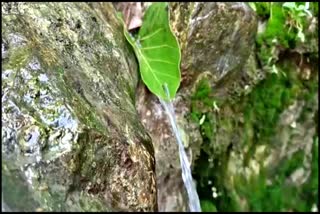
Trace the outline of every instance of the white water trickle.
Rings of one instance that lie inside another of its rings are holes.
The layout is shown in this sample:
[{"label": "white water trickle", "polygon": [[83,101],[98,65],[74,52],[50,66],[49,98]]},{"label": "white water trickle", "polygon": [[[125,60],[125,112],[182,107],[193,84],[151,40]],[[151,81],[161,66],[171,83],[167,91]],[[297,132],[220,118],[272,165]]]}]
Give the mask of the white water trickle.
[{"label": "white water trickle", "polygon": [[[169,118],[173,131],[178,143],[180,160],[182,171],[182,178],[186,189],[188,194],[189,204],[189,208],[191,212],[201,212],[201,210],[199,198],[196,189],[195,185],[193,182],[190,166],[188,159],[185,152],[184,147],[180,133],[178,129],[175,117],[174,107],[170,101],[165,101],[159,98],[160,102],[163,106]],[[165,84],[164,89],[169,99],[169,91],[167,86]]]}]

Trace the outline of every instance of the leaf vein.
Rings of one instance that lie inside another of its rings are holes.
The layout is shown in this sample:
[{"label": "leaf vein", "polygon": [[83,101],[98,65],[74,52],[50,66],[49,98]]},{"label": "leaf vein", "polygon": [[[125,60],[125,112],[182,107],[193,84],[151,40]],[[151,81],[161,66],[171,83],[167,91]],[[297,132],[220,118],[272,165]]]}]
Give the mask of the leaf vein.
[{"label": "leaf vein", "polygon": [[163,73],[155,71],[152,72],[159,74],[160,75],[161,75],[170,77],[176,79],[179,77],[168,74]]},{"label": "leaf vein", "polygon": [[160,62],[168,64],[176,65],[177,64],[169,61],[163,60],[158,59],[146,58],[148,61],[153,62]]},{"label": "leaf vein", "polygon": [[153,46],[147,47],[143,47],[140,49],[145,50],[154,49],[167,47],[168,48],[176,49],[177,48],[167,45],[161,45],[157,46]]},{"label": "leaf vein", "polygon": [[149,39],[158,33],[162,30],[164,30],[164,28],[160,28],[158,29],[154,32],[151,34],[146,36],[139,39],[141,41],[148,39]]}]

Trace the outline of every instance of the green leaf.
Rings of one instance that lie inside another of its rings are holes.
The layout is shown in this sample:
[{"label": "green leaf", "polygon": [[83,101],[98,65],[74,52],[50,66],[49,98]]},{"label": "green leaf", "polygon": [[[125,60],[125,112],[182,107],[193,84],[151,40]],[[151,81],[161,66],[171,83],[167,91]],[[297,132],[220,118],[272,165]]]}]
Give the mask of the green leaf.
[{"label": "green leaf", "polygon": [[251,8],[252,8],[256,13],[257,9],[254,2],[250,2],[248,3]]},{"label": "green leaf", "polygon": [[295,9],[299,11],[304,11],[305,9],[305,5],[299,5],[298,8]]},{"label": "green leaf", "polygon": [[[174,98],[180,84],[181,75],[180,74],[180,58],[181,58],[179,45],[177,40],[170,28],[168,6],[166,2],[159,2],[151,4],[147,10],[144,16],[142,25],[139,31],[137,41],[129,34],[124,27],[124,34],[128,41],[130,43],[134,50],[139,62],[140,71],[142,79],[150,91],[159,97],[165,100],[170,100]],[[166,84],[169,92],[168,96],[164,88]]]},{"label": "green leaf", "polygon": [[281,6],[286,7],[291,9],[295,9],[296,7],[296,6],[295,2],[286,2]]}]

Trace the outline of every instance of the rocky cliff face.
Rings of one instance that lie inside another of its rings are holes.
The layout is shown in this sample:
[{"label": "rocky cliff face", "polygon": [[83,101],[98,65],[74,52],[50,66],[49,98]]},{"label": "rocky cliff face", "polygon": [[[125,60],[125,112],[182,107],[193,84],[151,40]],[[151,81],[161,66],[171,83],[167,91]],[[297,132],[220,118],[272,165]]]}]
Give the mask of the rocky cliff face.
[{"label": "rocky cliff face", "polygon": [[129,50],[122,32],[122,28],[111,3],[2,3],[2,162],[2,185],[4,201],[11,210],[32,211],[108,211],[116,210],[130,211],[157,211],[154,151],[151,140],[139,120],[134,103],[134,96],[138,78],[137,66],[133,53]]},{"label": "rocky cliff face", "polygon": [[[188,201],[182,180],[177,143],[173,135],[167,118],[158,99],[146,89],[139,79],[136,60],[130,47],[122,34],[122,28],[111,3],[2,3],[2,196],[7,211],[188,211]],[[316,129],[318,125],[318,60],[317,37],[310,37],[310,42],[289,51],[277,50],[276,70],[269,72],[259,63],[255,43],[258,25],[257,14],[245,3],[173,3],[169,4],[171,26],[179,41],[182,54],[181,68],[182,80],[174,105],[179,126],[197,185],[203,207],[215,205],[218,211],[255,211],[259,210],[290,211],[282,206],[294,207],[300,196],[313,200],[317,192],[317,155],[318,145]],[[263,202],[272,199],[277,202],[267,206]],[[149,4],[143,4],[141,11]],[[123,2],[121,7],[127,8]]]}]

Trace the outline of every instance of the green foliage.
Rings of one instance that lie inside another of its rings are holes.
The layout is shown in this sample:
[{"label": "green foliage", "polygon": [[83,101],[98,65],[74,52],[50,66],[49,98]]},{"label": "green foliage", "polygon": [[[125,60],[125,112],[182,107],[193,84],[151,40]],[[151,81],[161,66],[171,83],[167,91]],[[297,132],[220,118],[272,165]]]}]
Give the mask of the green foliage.
[{"label": "green foliage", "polygon": [[[254,9],[261,20],[267,19],[265,30],[259,33],[256,40],[257,48],[257,55],[262,65],[263,69],[273,74],[257,86],[250,95],[245,108],[245,117],[246,121],[254,121],[253,126],[254,130],[259,130],[259,136],[268,136],[272,135],[274,131],[273,127],[278,120],[278,117],[283,108],[289,105],[296,96],[297,92],[302,88],[301,83],[293,76],[287,71],[294,68],[286,68],[285,72],[277,63],[279,59],[279,53],[287,49],[294,49],[299,44],[305,42],[306,38],[305,33],[310,24],[310,17],[317,13],[318,3],[288,2],[281,3],[279,2],[251,2],[250,6]],[[263,125],[260,121],[264,121]],[[284,75],[291,75],[287,77]]]},{"label": "green foliage", "polygon": [[[247,160],[251,159],[256,144],[268,142],[272,142],[270,137],[273,136],[276,130],[274,129],[279,119],[279,116],[283,109],[290,105],[297,96],[297,92],[301,86],[298,82],[295,75],[291,75],[290,69],[278,68],[279,73],[269,73],[264,81],[259,83],[250,94],[241,101],[244,105],[239,105],[240,111],[244,113],[244,120],[245,124],[243,129],[245,144],[251,145],[249,151],[246,155]],[[230,190],[225,188],[221,177],[225,166],[217,166],[219,161],[225,163],[226,154],[221,154],[212,158],[215,164],[215,168],[209,168],[209,164],[204,163],[212,156],[211,145],[214,135],[215,119],[214,121],[213,104],[214,100],[211,95],[211,88],[207,79],[202,79],[198,84],[195,92],[192,97],[191,110],[191,115],[195,122],[199,122],[204,114],[205,120],[199,126],[204,142],[202,149],[201,157],[194,171],[200,174],[200,183],[202,186],[199,190],[202,197],[206,204],[210,201],[213,205],[217,205],[218,210],[229,211],[236,211],[241,209],[236,200],[229,191]],[[276,210],[284,204],[289,202],[281,202],[272,208],[268,209],[266,201],[269,197],[282,198],[279,192],[281,188],[277,186],[267,190],[265,178],[258,178],[262,180],[253,181],[254,186],[248,188],[249,183],[241,184],[246,180],[241,181],[237,186],[243,186],[241,197],[246,198],[249,202],[251,211]],[[210,187],[206,184],[210,180],[214,180],[216,186],[226,194],[215,200],[208,200],[212,197]],[[232,123],[231,118],[218,122],[225,128]],[[254,132],[254,139],[246,132]],[[205,188],[209,188],[208,192],[204,191]],[[223,124],[223,121],[228,122],[228,124]],[[260,190],[258,185],[262,185]]]},{"label": "green foliage", "polygon": [[192,119],[200,125],[200,131],[205,140],[206,139],[211,140],[213,136],[213,126],[214,122],[212,116],[212,112],[213,108],[214,100],[211,96],[212,89],[211,88],[208,80],[206,79],[201,79],[197,85],[195,92],[192,96],[191,99],[191,113],[190,115]]},{"label": "green foliage", "polygon": [[272,65],[278,58],[277,48],[278,50],[290,48],[294,49],[301,43],[306,43],[307,37],[306,33],[313,16],[318,13],[318,4],[310,3],[284,2],[286,3],[274,2],[251,2],[250,5],[255,10],[259,17],[263,20],[267,19],[266,29],[258,35],[257,40],[258,55],[263,65],[269,67],[271,70]]},{"label": "green foliage", "polygon": [[[213,112],[214,106],[214,99],[211,95],[212,91],[208,79],[204,78],[197,83],[195,91],[192,95],[191,100],[191,111],[190,116],[193,121],[199,124],[199,130],[202,136],[204,142],[201,147],[201,153],[196,166],[193,171],[195,173],[195,177],[199,182],[197,193],[201,196],[200,200],[203,213],[204,212],[216,212],[217,210],[215,205],[216,201],[212,197],[212,192],[208,183],[209,179],[216,180],[214,175],[218,174],[217,170],[213,170],[213,169],[208,162],[208,158],[210,157],[211,153],[211,143],[213,139],[214,135],[215,121],[215,113]],[[219,160],[214,158],[213,162],[214,161]]]},{"label": "green foliage", "polygon": [[300,39],[303,42],[305,42],[305,36],[303,32],[306,27],[307,22],[306,21],[306,17],[312,17],[312,15],[310,11],[309,10],[309,2],[304,3],[306,4],[301,4],[293,2],[286,2],[283,4],[283,8],[285,9],[288,16],[291,22],[289,22],[289,32],[292,28],[296,28],[297,32],[296,37]]},{"label": "green foliage", "polygon": [[[166,2],[159,2],[157,3],[153,3],[147,10],[143,19],[143,23],[136,39],[134,39],[124,28],[124,35],[133,48],[138,59],[139,63],[141,76],[143,81],[152,93],[165,100],[172,99],[174,98],[180,84],[180,50],[178,42],[175,36],[170,29],[168,6]],[[164,88],[165,84],[168,89],[168,96]]]},{"label": "green foliage", "polygon": [[202,212],[217,212],[217,210],[213,202],[208,200],[202,200],[201,202],[201,206]]},{"label": "green foliage", "polygon": [[300,151],[295,152],[289,160],[283,160],[280,164],[277,169],[277,174],[279,174],[279,176],[275,179],[279,182],[281,182],[289,176],[300,166],[302,166],[303,161],[304,157],[304,153],[302,150],[298,150]]},{"label": "green foliage", "polygon": [[[294,153],[290,159],[285,159],[271,169],[263,169],[260,175],[252,177],[248,180],[244,175],[235,174],[233,186],[225,182],[225,171],[229,148],[218,154],[214,145],[223,142],[215,142],[215,125],[224,133],[231,134],[225,130],[233,130],[243,144],[236,146],[235,152],[239,151],[244,154],[243,167],[254,157],[256,145],[263,144],[270,148],[276,147],[274,138],[278,132],[277,127],[281,113],[296,100],[303,100],[312,106],[314,97],[318,90],[318,80],[303,80],[299,77],[297,65],[302,66],[293,58],[285,53],[299,52],[304,61],[317,61],[317,53],[311,53],[309,58],[310,50],[316,50],[309,41],[318,37],[317,31],[310,32],[311,21],[318,15],[318,3],[314,2],[307,3],[301,2],[251,2],[250,5],[256,12],[260,21],[266,23],[265,28],[259,31],[256,40],[256,48],[257,58],[260,62],[260,68],[267,72],[266,78],[256,85],[251,92],[234,105],[227,104],[234,114],[242,112],[245,119],[237,126],[239,119],[213,113],[213,100],[209,83],[204,79],[199,84],[192,98],[191,115],[194,121],[198,123],[204,142],[201,146],[201,153],[194,170],[194,176],[199,183],[198,190],[203,209],[207,211],[213,210],[224,211],[310,211],[312,206],[318,202],[318,142],[316,137],[312,152],[312,164],[311,174],[307,181],[301,186],[295,186],[288,181],[292,173],[303,166],[305,155],[303,149]],[[215,186],[221,194],[218,198],[212,199],[211,186]],[[222,138],[219,131],[217,137]],[[245,153],[243,148],[248,148]],[[214,115],[219,119],[217,122]],[[305,111],[309,111],[307,106]],[[214,205],[216,209],[210,207]]]},{"label": "green foliage", "polygon": [[[318,199],[318,144],[317,137],[314,143],[312,162],[312,167],[311,174],[308,181],[301,187],[294,186],[286,182],[289,176],[297,169],[302,166],[304,156],[304,152],[300,150],[293,154],[291,158],[282,162],[276,169],[269,172],[262,170],[259,176],[253,176],[248,180],[243,176],[238,176],[235,182],[235,186],[239,198],[245,198],[249,211],[263,212],[286,211],[298,211],[296,212],[310,211],[313,205],[317,203]],[[267,174],[271,175],[270,183],[268,185],[267,179],[269,177]]]},{"label": "green foliage", "polygon": [[289,74],[285,76],[286,75],[271,73],[273,74],[268,74],[267,78],[258,84],[249,96],[245,100],[244,115],[246,123],[251,123],[254,129],[257,136],[257,140],[261,142],[273,135],[276,130],[273,129],[278,121],[280,113],[282,112],[284,108],[290,105],[296,97],[296,93],[299,89],[299,85],[298,82],[291,79]]},{"label": "green foliage", "polygon": [[261,38],[265,40],[265,41],[268,45],[272,45],[274,39],[275,39],[279,40],[277,41],[278,43],[284,45],[287,49],[288,45],[289,40],[290,40],[292,35],[287,33],[287,29],[285,29],[285,21],[286,21],[284,12],[283,14],[282,12],[282,8],[280,4],[281,3],[272,3],[270,7],[270,15],[266,29],[264,33],[259,35]]},{"label": "green foliage", "polygon": [[[240,175],[235,182],[235,186],[238,197],[245,199],[249,211],[310,211],[313,204],[317,203],[318,197],[317,188],[318,190],[318,152],[317,143],[314,143],[312,159],[312,171],[309,180],[304,183],[302,187],[299,187],[286,183],[290,176],[294,171],[303,166],[303,162],[305,157],[304,150],[300,150],[293,154],[291,158],[282,160],[272,171],[263,171],[258,177],[254,176],[248,180]],[[277,131],[276,129],[280,113],[297,99],[302,99],[306,101],[315,94],[314,84],[305,85],[298,78],[295,69],[284,64],[277,69],[282,72],[277,74],[273,73],[268,74],[266,78],[255,87],[251,94],[243,100],[244,106],[245,123],[244,130],[246,138],[244,138],[245,145],[249,145],[249,150],[245,157],[244,164],[253,157],[254,149],[257,144],[265,144],[270,146]],[[230,211],[239,209],[237,207],[233,207]],[[272,182],[268,184],[267,180]]]},{"label": "green foliage", "polygon": [[249,4],[252,8],[261,18],[265,19],[269,18],[270,14],[270,6],[271,6],[270,2],[250,2]]},{"label": "green foliage", "polygon": [[202,79],[198,84],[195,92],[192,96],[191,98],[192,102],[191,107],[191,117],[195,122],[199,122],[199,121],[202,116],[202,106],[203,106],[205,102],[206,104],[210,103],[211,100],[208,97],[209,94],[211,90],[209,84],[208,80],[204,79]]}]

